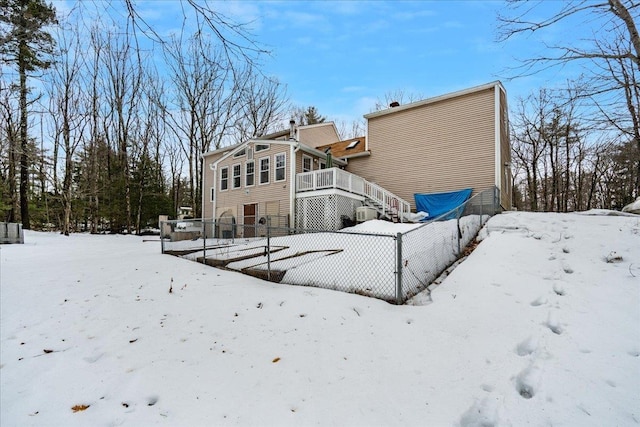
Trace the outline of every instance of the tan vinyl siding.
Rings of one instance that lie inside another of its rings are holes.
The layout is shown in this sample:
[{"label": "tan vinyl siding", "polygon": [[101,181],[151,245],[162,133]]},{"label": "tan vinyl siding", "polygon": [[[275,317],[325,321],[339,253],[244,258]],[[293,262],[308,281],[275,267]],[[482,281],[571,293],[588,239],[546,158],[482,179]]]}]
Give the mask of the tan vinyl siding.
[{"label": "tan vinyl siding", "polygon": [[[271,144],[269,149],[254,153],[255,171],[255,185],[245,187],[245,164],[248,160],[245,155],[239,158],[230,157],[218,163],[217,168],[218,175],[221,168],[229,166],[230,180],[229,189],[221,192],[216,182],[216,208],[217,216],[227,210],[233,211],[238,224],[242,224],[243,205],[258,203],[256,215],[261,216],[266,214],[267,208],[267,202],[278,202],[279,210],[278,215],[289,215],[289,186],[294,184],[290,183],[290,170],[291,164],[289,144]],[[286,158],[285,181],[275,181],[275,154],[285,153]],[[232,189],[231,178],[232,164],[242,163],[241,184],[240,188]],[[269,157],[269,184],[260,184],[260,158]],[[271,210],[277,204],[273,203],[270,206]]]},{"label": "tan vinyl siding", "polygon": [[312,170],[314,171],[320,169],[319,161],[324,159],[309,153],[299,150],[296,154],[296,173],[302,173],[303,169],[303,165],[302,160],[304,156],[308,157],[312,159]]},{"label": "tan vinyl siding", "polygon": [[[226,152],[218,152],[216,153],[206,155],[203,160],[203,168],[204,172],[203,183],[204,192],[203,201],[203,208],[202,217],[208,219],[213,218],[213,204],[211,201],[210,192],[210,188],[218,184],[214,182],[214,175],[216,171],[211,170],[210,165],[222,157]],[[216,197],[218,192],[219,188],[216,188]]]},{"label": "tan vinyl siding", "polygon": [[301,142],[311,147],[315,147],[336,142],[340,139],[335,130],[333,123],[327,123],[322,125],[306,127],[300,127],[298,137]]},{"label": "tan vinyl siding", "polygon": [[457,190],[472,187],[475,192],[495,186],[495,109],[494,86],[484,90],[383,115],[368,118],[368,140],[371,153],[370,157],[350,159],[347,170],[378,184],[407,201],[415,208],[414,193],[427,193]]}]

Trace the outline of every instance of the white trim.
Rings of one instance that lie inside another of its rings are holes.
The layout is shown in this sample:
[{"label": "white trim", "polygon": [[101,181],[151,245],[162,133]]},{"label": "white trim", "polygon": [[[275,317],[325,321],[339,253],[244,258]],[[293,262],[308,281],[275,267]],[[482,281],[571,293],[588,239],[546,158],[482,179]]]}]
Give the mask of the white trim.
[{"label": "white trim", "polygon": [[263,140],[257,139],[251,139],[239,144],[229,147],[225,147],[225,150],[221,149],[213,151],[203,154],[205,156],[223,151],[226,151],[220,158],[213,162],[216,165],[232,156],[235,152],[239,151],[244,147],[250,144],[257,144],[270,145],[277,144],[288,145],[295,144],[295,142],[289,141]]},{"label": "white trim", "polygon": [[495,148],[495,184],[497,188],[501,191],[501,172],[502,168],[501,161],[500,121],[501,117],[500,112],[500,87],[496,84],[494,87],[494,95],[495,115],[494,122],[495,130],[494,128]]},{"label": "white trim", "polygon": [[301,140],[300,139],[300,130],[311,129],[311,128],[322,127],[329,125],[331,125],[335,134],[338,140],[340,137],[339,133],[335,124],[335,122],[331,121],[328,122],[316,123],[317,124],[298,126],[296,128],[296,134],[295,136],[297,141]]},{"label": "white trim", "polygon": [[[274,166],[273,170],[274,176],[274,182],[282,182],[287,180],[286,174],[287,158],[286,153],[284,152],[282,153],[278,153],[274,154]],[[283,178],[281,179],[277,179],[278,163],[278,157],[283,155],[284,159],[284,164],[282,168],[284,169],[283,174]]]},{"label": "white trim", "polygon": [[[305,154],[302,154],[302,172],[308,172],[313,171],[313,157],[309,156]],[[305,159],[309,159],[310,163],[310,168],[309,170],[305,170],[305,168],[304,163]]]},{"label": "white trim", "polygon": [[[240,163],[235,163],[231,165],[231,170],[232,172],[231,177],[232,181],[231,184],[231,189],[235,189],[242,188],[242,164]],[[237,166],[239,170],[239,173],[236,177],[235,173],[235,169]],[[239,185],[237,187],[235,184],[236,178],[237,176]]]},{"label": "white trim", "polygon": [[[227,191],[229,190],[229,168],[228,166],[224,166],[219,169],[220,173],[219,178],[220,192]],[[223,170],[226,170],[227,172],[227,179],[226,177],[227,183],[227,188],[225,189],[222,188],[222,183],[223,179],[222,178],[222,174]]]},{"label": "white trim", "polygon": [[[244,166],[245,174],[244,172],[245,181],[244,186],[247,187],[251,187],[255,186],[256,180],[256,173],[255,160],[248,160],[244,162]],[[253,176],[253,184],[247,184],[246,178],[250,175],[247,172],[247,165],[250,163],[254,164],[253,165],[253,171],[251,175]]]},{"label": "white trim", "polygon": [[[271,146],[269,143],[261,143],[255,142],[254,147],[254,153],[261,153],[261,152],[270,150]],[[262,146],[266,146],[266,148],[258,150],[259,149],[257,149],[259,145]]]},{"label": "white trim", "polygon": [[297,199],[311,198],[321,196],[336,195],[340,195],[352,199],[360,201],[364,201],[365,197],[357,194],[348,192],[340,189],[334,188],[326,189],[308,191],[302,192],[297,194]]},{"label": "white trim", "polygon": [[[262,157],[258,159],[258,185],[266,185],[270,184],[270,156],[265,156],[267,157]],[[266,182],[262,182],[262,160],[264,160],[265,159],[269,161],[268,165],[269,169],[266,170],[267,174],[267,180]]]},{"label": "white trim", "polygon": [[370,119],[366,118],[365,129],[365,152],[370,152],[369,143],[369,120]]},{"label": "white trim", "polygon": [[298,150],[299,145],[290,145],[290,157],[291,161],[290,169],[289,194],[289,216],[290,226],[294,225],[296,220],[295,215],[296,193],[296,184],[297,162],[296,153]]},{"label": "white trim", "polygon": [[[326,154],[322,151],[308,146],[303,143],[299,143],[300,150],[313,156],[319,158],[326,158]],[[348,163],[341,158],[333,157],[334,164],[341,166],[346,166]]]},{"label": "white trim", "polygon": [[220,147],[220,148],[208,151],[200,155],[203,159],[204,158],[213,154],[215,154],[232,150],[244,144],[245,143],[238,143],[228,146]]},{"label": "white trim", "polygon": [[340,159],[345,160],[361,157],[367,157],[371,155],[371,152],[367,151],[363,151],[361,152],[360,152],[350,155],[341,156]]},{"label": "white trim", "polygon": [[394,113],[413,108],[441,101],[446,99],[453,98],[497,87],[502,87],[502,84],[498,80],[493,82],[473,87],[430,98],[415,102],[370,113],[363,116],[366,119],[377,117],[388,114]]}]

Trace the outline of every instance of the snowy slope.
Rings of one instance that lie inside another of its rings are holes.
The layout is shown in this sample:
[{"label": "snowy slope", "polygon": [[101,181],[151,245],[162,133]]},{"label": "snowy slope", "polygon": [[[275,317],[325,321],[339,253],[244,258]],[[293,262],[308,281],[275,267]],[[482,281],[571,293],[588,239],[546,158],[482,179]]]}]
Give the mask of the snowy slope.
[{"label": "snowy slope", "polygon": [[320,289],[274,284],[159,253],[159,243],[132,236],[60,235],[26,232],[24,245],[0,246],[0,426],[166,425],[170,426],[227,425],[635,425],[640,424],[640,217],[600,215],[508,213],[492,218],[483,234],[484,241],[432,294],[433,303],[421,306],[395,306],[369,298]]}]

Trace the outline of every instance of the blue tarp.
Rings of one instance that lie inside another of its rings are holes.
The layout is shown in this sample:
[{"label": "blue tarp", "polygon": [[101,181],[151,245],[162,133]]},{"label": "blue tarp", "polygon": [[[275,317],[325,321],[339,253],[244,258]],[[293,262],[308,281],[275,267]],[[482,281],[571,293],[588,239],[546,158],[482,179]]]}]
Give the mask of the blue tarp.
[{"label": "blue tarp", "polygon": [[451,192],[424,194],[414,194],[417,211],[428,212],[428,217],[424,220],[432,219],[441,215],[455,208],[465,202],[472,195],[472,189],[467,189]]}]

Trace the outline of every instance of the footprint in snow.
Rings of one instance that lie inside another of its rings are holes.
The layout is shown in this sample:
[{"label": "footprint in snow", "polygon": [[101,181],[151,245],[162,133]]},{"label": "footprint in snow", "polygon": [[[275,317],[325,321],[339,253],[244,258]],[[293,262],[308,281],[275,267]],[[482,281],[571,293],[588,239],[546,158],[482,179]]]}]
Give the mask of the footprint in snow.
[{"label": "footprint in snow", "polygon": [[462,416],[460,420],[460,427],[485,426],[493,426],[505,424],[505,420],[500,416],[501,408],[500,400],[494,398],[486,397],[481,400],[474,403]]},{"label": "footprint in snow", "polygon": [[147,405],[149,406],[153,406],[157,403],[159,399],[158,396],[150,396],[147,400]]},{"label": "footprint in snow", "polygon": [[535,300],[530,303],[530,305],[536,307],[544,304],[547,303],[547,298],[543,296],[540,296]]},{"label": "footprint in snow", "polygon": [[574,270],[568,265],[567,264],[563,264],[562,269],[563,267],[563,271],[567,274],[573,274],[574,272]]},{"label": "footprint in snow", "polygon": [[554,284],[553,286],[553,290],[556,295],[560,296],[564,296],[566,293],[564,287],[558,284]]},{"label": "footprint in snow", "polygon": [[517,375],[515,380],[516,390],[524,399],[531,399],[536,395],[540,383],[541,373],[541,369],[537,365],[533,364],[526,368]]},{"label": "footprint in snow", "polygon": [[482,384],[481,387],[482,390],[489,393],[493,391],[494,389],[494,387],[488,384]]},{"label": "footprint in snow", "polygon": [[547,323],[546,321],[545,326],[555,334],[557,335],[561,335],[564,331],[563,327],[561,325],[554,314],[550,312],[548,318]]},{"label": "footprint in snow", "polygon": [[530,336],[528,338],[519,343],[516,347],[516,354],[520,356],[526,356],[531,354],[537,350],[538,345],[537,340]]}]

